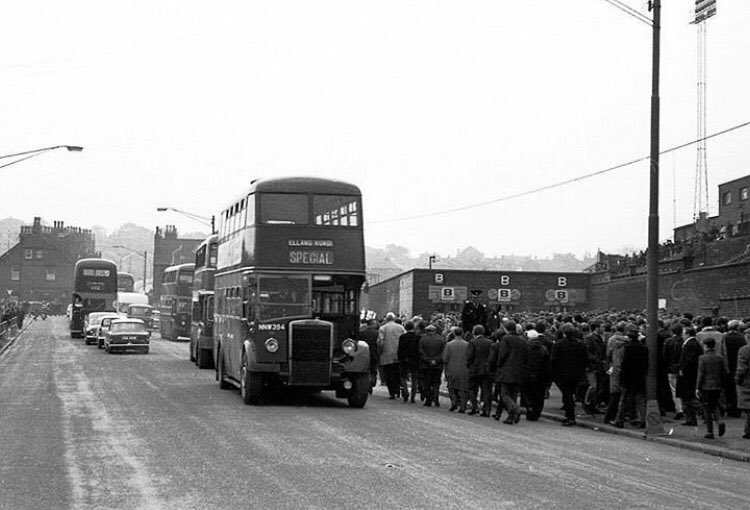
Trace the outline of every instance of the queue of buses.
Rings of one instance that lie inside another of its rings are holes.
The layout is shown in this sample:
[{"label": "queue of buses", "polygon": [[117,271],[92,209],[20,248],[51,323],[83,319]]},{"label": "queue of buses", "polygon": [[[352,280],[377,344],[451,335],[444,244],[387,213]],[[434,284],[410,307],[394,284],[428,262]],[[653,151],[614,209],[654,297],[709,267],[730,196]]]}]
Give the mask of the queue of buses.
[{"label": "queue of buses", "polygon": [[[202,368],[214,368],[220,389],[238,388],[245,404],[260,404],[272,388],[282,386],[313,390],[335,390],[337,398],[346,398],[351,407],[364,408],[369,394],[370,353],[366,343],[358,340],[360,291],[365,281],[365,254],[360,190],[354,185],[339,181],[308,177],[290,177],[253,181],[250,188],[221,211],[217,233],[207,238],[196,250],[195,263],[173,266],[165,270],[160,304],[160,332],[163,339],[190,339],[190,359]],[[88,310],[97,298],[106,303],[111,296],[92,296],[110,289],[103,275],[106,269],[92,266],[82,270],[79,287],[77,264],[75,292]],[[109,269],[116,277],[116,269],[111,262]]]}]

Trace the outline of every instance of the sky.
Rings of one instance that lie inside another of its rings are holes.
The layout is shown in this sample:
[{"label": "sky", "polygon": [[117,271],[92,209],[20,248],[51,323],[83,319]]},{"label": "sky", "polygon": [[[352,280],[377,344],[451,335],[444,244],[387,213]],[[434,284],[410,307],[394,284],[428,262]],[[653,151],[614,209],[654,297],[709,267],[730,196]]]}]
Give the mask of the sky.
[{"label": "sky", "polygon": [[[416,254],[455,255],[457,250],[473,245],[487,256],[610,252],[646,248],[649,188],[648,162],[642,162],[566,185],[507,200],[498,200],[649,156],[652,28],[602,0],[447,1],[443,0],[158,1],[38,1],[4,5],[0,24],[0,155],[65,144],[84,146],[84,152],[52,151],[0,170],[5,185],[0,188],[0,218],[11,216],[30,222],[34,216],[84,228],[99,224],[111,231],[127,221],[151,228],[173,223],[182,233],[202,229],[200,224],[177,212],[157,212],[156,207],[169,207],[207,217],[217,213],[258,177],[311,175],[351,181],[362,189],[367,246],[403,245]],[[707,25],[707,134],[750,121],[750,1],[719,0],[717,14]],[[692,21],[694,1],[663,1],[660,82],[662,151],[697,139],[697,29]],[[660,240],[669,238],[674,227],[693,221],[697,148],[691,146],[660,157]],[[708,140],[709,214],[718,213],[717,184],[750,174],[750,126]],[[645,0],[626,0],[627,5],[649,16]]]}]

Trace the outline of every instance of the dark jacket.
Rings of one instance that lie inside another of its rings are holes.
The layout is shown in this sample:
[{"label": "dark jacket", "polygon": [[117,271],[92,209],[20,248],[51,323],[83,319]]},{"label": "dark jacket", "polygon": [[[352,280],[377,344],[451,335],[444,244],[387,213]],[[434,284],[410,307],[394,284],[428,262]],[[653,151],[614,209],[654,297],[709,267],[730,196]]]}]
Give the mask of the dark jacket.
[{"label": "dark jacket", "polygon": [[360,332],[360,339],[364,341],[368,344],[370,355],[370,369],[377,368],[379,361],[378,337],[378,329],[371,326],[369,326]]},{"label": "dark jacket", "polygon": [[680,368],[680,358],[682,350],[682,345],[685,339],[681,336],[672,336],[665,342],[664,349],[664,357],[667,364],[667,369],[669,374],[679,374]]},{"label": "dark jacket", "polygon": [[677,385],[676,392],[678,397],[685,400],[691,400],[695,398],[695,394],[698,371],[698,360],[703,354],[703,350],[702,346],[695,337],[691,337],[683,345],[680,360],[680,374]]},{"label": "dark jacket", "polygon": [[559,384],[577,382],[585,380],[588,363],[588,354],[585,345],[580,341],[571,337],[564,337],[553,345],[551,357],[551,376],[553,381]]},{"label": "dark jacket", "polygon": [[526,343],[521,337],[515,334],[507,333],[497,343],[493,345],[490,358],[490,368],[494,371],[496,382],[521,384],[525,380],[528,351]]},{"label": "dark jacket", "polygon": [[528,350],[527,373],[526,383],[537,383],[547,385],[550,379],[550,354],[542,342],[537,339],[528,341]]},{"label": "dark jacket", "polygon": [[593,372],[598,373],[602,373],[606,371],[608,367],[606,357],[606,347],[601,337],[595,333],[590,333],[584,340],[584,344],[586,348],[588,357],[588,369]]},{"label": "dark jacket", "polygon": [[412,331],[408,331],[399,337],[398,351],[397,352],[398,358],[401,364],[405,366],[415,366],[419,364],[420,355],[419,348],[419,341],[420,337]]},{"label": "dark jacket", "polygon": [[622,369],[620,377],[620,383],[623,388],[627,390],[638,391],[645,391],[649,363],[648,350],[639,340],[632,339],[623,346],[623,352]]},{"label": "dark jacket", "polygon": [[744,335],[736,331],[733,330],[728,332],[724,336],[724,340],[727,356],[727,367],[730,372],[732,372],[736,369],[738,357],[738,353],[741,348],[746,345],[746,341]]},{"label": "dark jacket", "polygon": [[739,350],[734,380],[737,385],[738,403],[738,408],[750,411],[750,345],[746,345]]},{"label": "dark jacket", "polygon": [[490,373],[490,369],[489,364],[491,351],[492,341],[484,336],[480,336],[472,339],[469,343],[467,350],[467,366],[470,377],[486,375]]},{"label": "dark jacket", "polygon": [[725,379],[727,374],[725,367],[725,359],[721,356],[715,353],[714,349],[707,349],[706,353],[699,357],[698,368],[698,375],[696,385],[696,390],[720,390],[723,388]]},{"label": "dark jacket", "polygon": [[421,360],[423,368],[442,368],[443,364],[443,359],[442,357],[446,342],[442,336],[436,333],[427,333],[419,339],[419,344],[420,360]]}]

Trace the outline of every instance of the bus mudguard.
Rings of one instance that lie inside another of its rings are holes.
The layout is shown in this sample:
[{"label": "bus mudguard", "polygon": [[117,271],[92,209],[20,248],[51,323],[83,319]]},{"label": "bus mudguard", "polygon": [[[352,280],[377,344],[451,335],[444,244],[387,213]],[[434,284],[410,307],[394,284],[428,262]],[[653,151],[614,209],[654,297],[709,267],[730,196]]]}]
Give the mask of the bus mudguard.
[{"label": "bus mudguard", "polygon": [[342,362],[345,372],[354,373],[369,373],[370,367],[370,353],[368,344],[361,340],[357,342],[357,348]]}]

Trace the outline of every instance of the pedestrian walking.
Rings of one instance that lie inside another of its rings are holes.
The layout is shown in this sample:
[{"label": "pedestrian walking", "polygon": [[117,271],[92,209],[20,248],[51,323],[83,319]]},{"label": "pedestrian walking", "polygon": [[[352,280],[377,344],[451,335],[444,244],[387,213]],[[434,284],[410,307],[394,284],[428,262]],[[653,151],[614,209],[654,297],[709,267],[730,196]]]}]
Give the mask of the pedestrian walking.
[{"label": "pedestrian walking", "polygon": [[536,330],[532,330],[527,333],[528,339],[528,350],[527,375],[522,390],[523,400],[526,406],[526,419],[529,421],[537,421],[541,415],[543,409],[546,392],[549,384],[550,374],[550,354],[545,346]]},{"label": "pedestrian walking", "polygon": [[399,337],[398,355],[400,366],[400,377],[401,395],[405,403],[410,399],[411,403],[415,403],[415,397],[419,384],[419,337],[415,332],[415,326],[412,321],[407,321],[404,325],[405,333]]},{"label": "pedestrian walking", "polygon": [[734,380],[737,385],[738,401],[737,403],[738,409],[743,410],[745,414],[744,439],[750,439],[750,344],[741,347],[738,353],[738,358]]},{"label": "pedestrian walking", "polygon": [[439,408],[439,390],[443,369],[443,360],[442,356],[445,346],[445,339],[437,332],[437,328],[432,324],[428,324],[425,329],[425,334],[420,339],[419,343],[421,370],[422,374],[421,377],[425,399],[424,406],[429,407],[433,404]]},{"label": "pedestrian walking", "polygon": [[741,415],[738,405],[738,398],[737,389],[734,383],[733,371],[736,369],[738,360],[738,352],[746,343],[744,335],[739,331],[740,321],[736,320],[732,320],[728,322],[728,330],[724,335],[724,343],[726,348],[727,356],[728,375],[724,387],[727,407],[726,412],[729,417],[740,417]]},{"label": "pedestrian walking", "polygon": [[473,329],[472,334],[472,340],[468,343],[466,359],[468,369],[470,390],[470,399],[472,408],[469,414],[474,415],[480,413],[480,407],[478,403],[479,396],[481,390],[481,417],[489,417],[492,405],[492,397],[493,379],[490,369],[490,360],[491,348],[493,344],[492,340],[484,336],[485,332],[485,328],[480,325],[476,325]]},{"label": "pedestrian walking", "polygon": [[684,328],[684,335],[686,338],[683,344],[680,359],[680,372],[677,384],[677,395],[682,399],[683,409],[685,416],[685,420],[681,425],[690,426],[697,426],[697,418],[701,411],[701,407],[696,395],[699,359],[703,352],[703,348],[695,336],[695,330],[691,325]]},{"label": "pedestrian walking", "polygon": [[468,369],[466,359],[467,351],[469,343],[464,337],[463,330],[459,327],[454,327],[450,335],[452,338],[447,342],[443,353],[443,357],[445,376],[451,404],[449,410],[451,412],[458,410],[459,413],[465,413],[469,392]]},{"label": "pedestrian walking", "polygon": [[637,326],[631,324],[626,327],[628,342],[624,344],[620,378],[620,384],[623,389],[615,422],[616,427],[623,428],[626,414],[634,406],[639,419],[634,425],[639,428],[645,428],[646,406],[646,378],[648,370],[648,351],[645,345],[639,340],[640,332]]},{"label": "pedestrian walking", "polygon": [[614,425],[622,394],[622,387],[620,383],[620,378],[622,367],[623,346],[629,341],[625,333],[626,321],[618,321],[615,326],[615,331],[610,337],[607,343],[607,358],[609,365],[608,373],[609,377],[610,393],[609,401],[603,422],[610,425]]},{"label": "pedestrian walking", "polygon": [[508,424],[516,424],[520,419],[520,411],[517,401],[522,385],[525,380],[528,348],[524,339],[517,334],[517,329],[515,321],[509,321],[504,325],[507,332],[493,347],[491,351],[490,366],[495,374],[495,382],[500,388],[500,401],[494,417],[496,420],[500,420],[503,408],[507,411],[507,418],[502,422]]},{"label": "pedestrian walking", "polygon": [[725,424],[722,419],[719,401],[726,376],[725,359],[714,352],[716,343],[714,338],[709,337],[704,340],[705,353],[699,357],[698,374],[696,385],[696,393],[703,405],[704,415],[706,422],[707,432],[704,437],[708,439],[714,439],[713,421],[718,423],[718,436],[723,436],[725,432]]},{"label": "pedestrian walking", "polygon": [[404,328],[395,321],[395,314],[389,312],[385,318],[387,322],[380,327],[378,339],[378,345],[380,357],[379,362],[383,370],[383,374],[389,393],[389,398],[394,399],[398,397],[400,393],[400,369],[398,355],[399,338],[406,332]]},{"label": "pedestrian walking", "polygon": [[562,339],[553,345],[551,357],[551,377],[562,393],[563,406],[565,415],[562,425],[571,426],[576,424],[575,411],[575,394],[577,386],[586,379],[586,371],[588,364],[588,354],[585,345],[576,338],[576,330],[574,324],[566,323],[562,326]]}]

